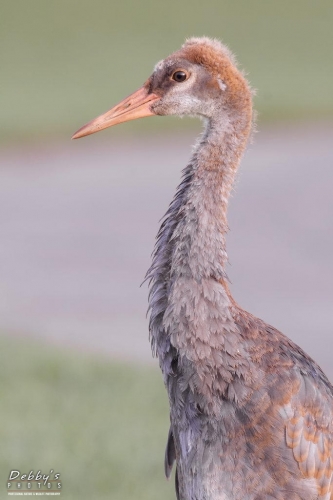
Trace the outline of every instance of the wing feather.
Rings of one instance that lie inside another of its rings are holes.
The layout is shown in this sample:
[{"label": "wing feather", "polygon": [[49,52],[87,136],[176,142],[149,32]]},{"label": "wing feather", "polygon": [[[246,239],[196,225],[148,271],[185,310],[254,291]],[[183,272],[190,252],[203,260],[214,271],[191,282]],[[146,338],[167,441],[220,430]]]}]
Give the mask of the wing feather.
[{"label": "wing feather", "polygon": [[176,458],[176,454],[174,440],[172,430],[170,426],[167,442],[165,453],[165,459],[164,461],[165,475],[168,480],[170,477],[173,466],[173,464]]},{"label": "wing feather", "polygon": [[[286,424],[286,430],[285,434],[287,446],[292,449],[293,455],[299,466],[300,470],[305,478],[312,478],[316,480],[319,500],[333,500],[333,419],[332,397],[329,391],[321,381],[318,385],[316,380],[307,375],[300,374],[300,383],[298,391],[294,394],[286,406],[284,414],[289,415]],[[294,409],[291,415],[290,408]]]}]

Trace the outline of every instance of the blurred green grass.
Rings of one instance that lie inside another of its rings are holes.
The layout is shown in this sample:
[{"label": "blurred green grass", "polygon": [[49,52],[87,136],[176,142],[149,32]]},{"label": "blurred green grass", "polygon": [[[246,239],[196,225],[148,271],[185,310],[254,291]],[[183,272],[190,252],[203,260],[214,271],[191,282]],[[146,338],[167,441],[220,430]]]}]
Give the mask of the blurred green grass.
[{"label": "blurred green grass", "polygon": [[[221,38],[237,55],[242,67],[247,71],[252,84],[258,91],[256,106],[261,120],[285,120],[326,118],[333,116],[333,71],[332,67],[333,25],[333,2],[329,0],[281,0],[277,2],[273,0],[212,0],[204,2],[197,0],[170,1],[97,0],[93,2],[86,0],[2,0],[0,8],[0,43],[1,89],[0,140],[19,140],[69,134],[88,120],[105,110],[139,86],[149,75],[156,62],[178,48],[186,37],[205,35]],[[178,126],[174,119],[154,119],[143,121],[144,128]]]},{"label": "blurred green grass", "polygon": [[13,469],[25,472],[41,469],[46,473],[51,469],[60,473],[63,486],[63,497],[67,500],[75,499],[152,500],[158,499],[174,499],[174,486],[165,480],[163,470],[163,457],[168,428],[168,403],[161,376],[157,369],[130,366],[72,352],[65,352],[58,348],[39,344],[35,341],[15,338],[0,337],[2,360],[0,367],[0,392],[1,402],[0,425],[0,470],[1,498],[5,497],[5,487],[9,472]]}]

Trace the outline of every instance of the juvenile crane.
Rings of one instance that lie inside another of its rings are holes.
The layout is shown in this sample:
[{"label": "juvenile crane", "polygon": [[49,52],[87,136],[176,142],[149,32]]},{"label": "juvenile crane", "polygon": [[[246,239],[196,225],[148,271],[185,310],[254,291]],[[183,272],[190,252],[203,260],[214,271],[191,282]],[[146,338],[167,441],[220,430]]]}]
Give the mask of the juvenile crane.
[{"label": "juvenile crane", "polygon": [[142,87],[111,110],[81,128],[73,137],[79,138],[119,123],[150,115],[195,115],[204,119],[205,127],[158,233],[152,264],[147,274],[150,281],[150,334],[153,352],[158,356],[169,398],[171,423],[165,456],[165,471],[168,478],[176,461],[176,491],[178,500],[333,500],[333,388],[319,366],[294,343],[277,330],[242,309],[231,296],[225,271],[226,261],[227,206],[235,175],[250,133],[252,121],[252,97],[250,88],[229,50],[218,41],[205,38],[191,38],[176,52],[157,64],[152,74]]}]

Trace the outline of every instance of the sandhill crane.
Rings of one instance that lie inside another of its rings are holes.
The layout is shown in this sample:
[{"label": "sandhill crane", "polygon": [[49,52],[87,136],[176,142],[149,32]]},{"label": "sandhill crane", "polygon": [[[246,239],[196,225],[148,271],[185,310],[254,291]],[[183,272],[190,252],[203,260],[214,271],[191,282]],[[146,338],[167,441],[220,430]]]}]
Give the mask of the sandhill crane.
[{"label": "sandhill crane", "polygon": [[79,138],[119,123],[150,115],[194,115],[204,118],[205,127],[158,233],[152,264],[147,274],[150,281],[150,334],[153,352],[158,356],[169,398],[171,423],[165,456],[165,471],[168,478],[176,460],[176,497],[181,500],[333,500],[333,387],[317,364],[294,343],[277,330],[242,309],[231,296],[225,271],[226,259],[227,205],[236,172],[250,133],[252,120],[252,92],[229,49],[218,41],[205,38],[191,38],[176,52],[157,64],[151,76],[140,89],[109,111],[81,128],[73,137]]}]

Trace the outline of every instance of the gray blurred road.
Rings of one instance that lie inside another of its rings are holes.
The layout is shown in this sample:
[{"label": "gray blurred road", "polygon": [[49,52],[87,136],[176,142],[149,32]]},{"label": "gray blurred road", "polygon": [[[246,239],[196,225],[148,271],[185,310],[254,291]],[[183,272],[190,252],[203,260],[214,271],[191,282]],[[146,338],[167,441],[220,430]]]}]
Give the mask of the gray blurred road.
[{"label": "gray blurred road", "polygon": [[[125,129],[115,137],[111,129],[102,135],[54,146],[3,150],[0,155],[0,327],[3,333],[27,335],[85,350],[92,350],[123,359],[150,361],[151,357],[147,336],[147,286],[139,287],[149,263],[159,219],[165,211],[180,177],[180,170],[186,164],[195,135],[156,137],[132,137]],[[244,159],[230,208],[230,232],[228,242],[232,291],[241,305],[280,329],[300,345],[320,363],[333,380],[333,225],[333,123],[319,125],[268,129],[257,134]]]}]

